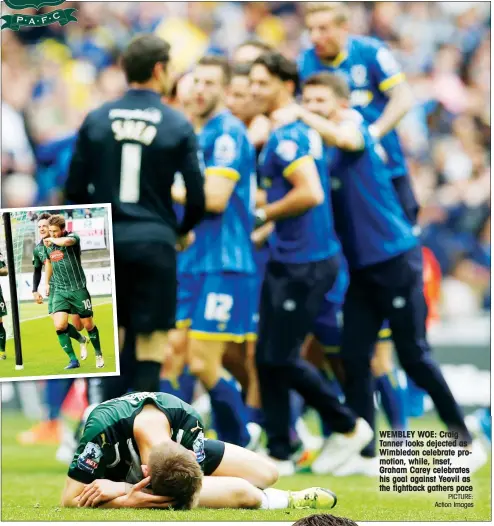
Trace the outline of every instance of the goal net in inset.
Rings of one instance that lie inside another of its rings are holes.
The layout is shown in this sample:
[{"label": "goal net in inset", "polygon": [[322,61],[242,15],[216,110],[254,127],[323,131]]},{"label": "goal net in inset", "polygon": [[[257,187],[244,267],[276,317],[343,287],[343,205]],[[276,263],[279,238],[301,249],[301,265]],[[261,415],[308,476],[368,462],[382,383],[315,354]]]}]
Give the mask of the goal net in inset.
[{"label": "goal net in inset", "polygon": [[0,278],[0,283],[2,290],[8,313],[3,321],[7,336],[7,340],[11,339],[15,339],[16,361],[16,368],[22,368],[21,336],[20,336],[18,295],[17,293],[23,285],[21,282],[22,276],[22,265],[24,253],[24,243],[26,232],[31,229],[33,224],[31,220],[30,213],[25,211],[2,213],[2,223],[3,228],[0,229],[0,253],[8,268],[9,276]]}]

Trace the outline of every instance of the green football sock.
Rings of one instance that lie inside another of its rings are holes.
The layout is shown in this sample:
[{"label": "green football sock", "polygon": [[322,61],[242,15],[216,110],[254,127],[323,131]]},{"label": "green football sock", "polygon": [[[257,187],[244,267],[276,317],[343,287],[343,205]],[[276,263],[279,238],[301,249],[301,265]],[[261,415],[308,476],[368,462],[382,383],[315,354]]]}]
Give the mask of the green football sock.
[{"label": "green football sock", "polygon": [[68,356],[71,361],[77,361],[77,358],[75,354],[71,343],[68,329],[61,331],[57,331],[58,340],[61,346]]},{"label": "green football sock", "polygon": [[100,357],[102,354],[98,328],[95,325],[92,330],[88,330],[88,335],[92,343],[95,350],[95,354]]},{"label": "green football sock", "polygon": [[4,327],[3,323],[0,323],[0,352],[5,352],[6,344],[6,331]]},{"label": "green football sock", "polygon": [[83,335],[77,331],[75,327],[71,324],[68,324],[68,333],[69,337],[73,339],[78,341],[80,343],[84,343],[85,339]]}]

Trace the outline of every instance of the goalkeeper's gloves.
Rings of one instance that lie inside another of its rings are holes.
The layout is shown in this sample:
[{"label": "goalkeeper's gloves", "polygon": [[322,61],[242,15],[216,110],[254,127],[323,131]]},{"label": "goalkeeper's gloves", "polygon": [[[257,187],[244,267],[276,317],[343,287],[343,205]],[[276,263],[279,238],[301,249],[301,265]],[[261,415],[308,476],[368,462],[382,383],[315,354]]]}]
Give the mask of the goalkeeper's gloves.
[{"label": "goalkeeper's gloves", "polygon": [[255,229],[259,228],[264,225],[267,221],[267,215],[265,210],[261,208],[255,210]]}]

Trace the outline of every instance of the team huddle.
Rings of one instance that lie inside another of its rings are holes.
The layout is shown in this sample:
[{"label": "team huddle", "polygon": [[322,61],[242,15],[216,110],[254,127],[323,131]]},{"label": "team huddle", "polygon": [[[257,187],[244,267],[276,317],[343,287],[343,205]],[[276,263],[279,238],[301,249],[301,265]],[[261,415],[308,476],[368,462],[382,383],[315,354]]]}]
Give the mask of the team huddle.
[{"label": "team huddle", "polygon": [[[348,8],[336,2],[307,3],[306,23],[314,46],[303,53],[298,64],[260,42],[249,42],[239,48],[232,60],[208,55],[177,82],[166,106],[159,99],[168,92],[169,45],[150,34],[135,38],[124,53],[123,65],[131,88],[122,98],[92,112],[82,126],[66,189],[68,198],[77,202],[113,202],[117,290],[128,291],[117,299],[119,320],[133,351],[126,389],[142,391],[105,402],[92,411],[69,472],[63,499],[65,506],[168,507],[332,508],[337,500],[331,491],[315,487],[298,494],[269,489],[279,476],[294,474],[304,448],[299,419],[306,405],[318,411],[325,440],[311,468],[317,473],[376,475],[374,384],[378,389],[391,426],[402,431],[408,424],[395,375],[389,339],[410,382],[430,396],[444,425],[473,450],[468,462],[473,471],[487,461],[465,425],[463,415],[431,354],[426,335],[428,308],[424,294],[424,262],[417,219],[418,209],[395,127],[413,103],[405,77],[387,47],[373,38],[348,36]],[[217,440],[205,440],[203,420],[190,406],[195,381],[200,381],[208,397]],[[267,452],[258,454],[261,429],[267,434]],[[164,363],[160,385],[156,374]],[[137,277],[130,284],[128,271]]]}]

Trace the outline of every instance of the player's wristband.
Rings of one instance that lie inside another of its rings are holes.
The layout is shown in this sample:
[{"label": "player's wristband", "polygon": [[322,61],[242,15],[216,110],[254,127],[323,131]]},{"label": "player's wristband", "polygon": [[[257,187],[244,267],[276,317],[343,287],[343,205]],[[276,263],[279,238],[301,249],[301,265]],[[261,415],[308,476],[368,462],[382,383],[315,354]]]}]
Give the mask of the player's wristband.
[{"label": "player's wristband", "polygon": [[255,216],[255,227],[256,229],[262,226],[266,223],[267,219],[267,215],[265,210],[261,208],[260,209],[256,209]]}]

